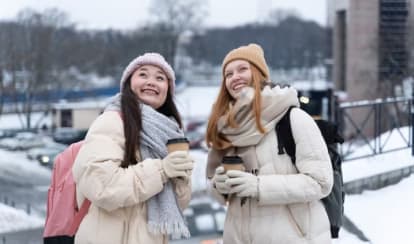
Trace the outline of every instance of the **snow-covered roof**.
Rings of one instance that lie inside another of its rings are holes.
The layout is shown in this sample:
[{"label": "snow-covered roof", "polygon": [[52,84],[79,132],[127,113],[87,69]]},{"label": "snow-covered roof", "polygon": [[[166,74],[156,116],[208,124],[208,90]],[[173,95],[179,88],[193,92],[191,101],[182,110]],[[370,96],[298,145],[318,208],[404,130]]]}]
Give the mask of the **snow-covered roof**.
[{"label": "snow-covered roof", "polygon": [[97,109],[95,108],[101,109],[105,107],[108,103],[109,102],[109,98],[99,98],[101,99],[83,101],[73,102],[68,102],[63,100],[57,103],[52,104],[53,108],[58,110],[67,109]]},{"label": "snow-covered roof", "polygon": [[312,91],[310,90],[317,91],[321,91],[334,88],[332,83],[325,80],[299,80],[297,81],[291,82],[290,85],[298,90],[303,91]]}]

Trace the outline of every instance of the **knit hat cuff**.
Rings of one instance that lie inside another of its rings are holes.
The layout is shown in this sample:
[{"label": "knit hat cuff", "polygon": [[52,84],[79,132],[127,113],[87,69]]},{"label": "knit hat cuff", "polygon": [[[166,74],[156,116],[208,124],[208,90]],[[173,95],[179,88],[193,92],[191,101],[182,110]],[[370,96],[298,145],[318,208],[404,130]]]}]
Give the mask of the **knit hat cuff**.
[{"label": "knit hat cuff", "polygon": [[125,82],[131,74],[132,74],[140,67],[144,65],[153,65],[158,67],[163,70],[163,71],[166,75],[169,81],[170,90],[171,94],[174,94],[175,82],[175,75],[174,71],[171,66],[167,63],[163,56],[158,53],[146,53],[143,55],[139,56],[130,62],[124,71],[120,81],[120,86],[121,92]]},{"label": "knit hat cuff", "polygon": [[235,60],[240,59],[248,61],[253,64],[262,72],[266,79],[268,79],[270,75],[269,74],[269,70],[264,56],[264,52],[261,46],[253,43],[246,46],[242,46],[238,48],[231,50],[226,56],[223,61],[222,66],[222,72],[224,76],[224,71],[227,64]]}]

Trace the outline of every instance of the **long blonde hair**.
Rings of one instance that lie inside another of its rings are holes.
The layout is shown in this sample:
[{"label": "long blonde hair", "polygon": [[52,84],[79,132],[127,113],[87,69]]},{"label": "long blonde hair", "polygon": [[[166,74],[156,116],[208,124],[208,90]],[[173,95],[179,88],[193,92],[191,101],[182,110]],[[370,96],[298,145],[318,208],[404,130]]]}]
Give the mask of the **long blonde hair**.
[{"label": "long blonde hair", "polygon": [[[222,134],[218,131],[217,126],[218,121],[220,117],[228,113],[229,113],[228,120],[226,121],[230,127],[235,128],[239,126],[235,120],[235,116],[229,108],[229,104],[233,102],[234,100],[229,93],[226,88],[226,84],[225,77],[223,76],[219,93],[217,98],[213,106],[211,114],[208,122],[206,134],[206,142],[208,146],[218,150],[222,150],[228,148],[232,146],[231,142]],[[261,92],[267,81],[264,76],[255,65],[249,62],[252,75],[252,80],[250,86],[254,88],[255,92],[252,105],[252,113],[255,117],[256,125],[257,129],[262,133],[265,133],[265,129],[261,123]]]}]

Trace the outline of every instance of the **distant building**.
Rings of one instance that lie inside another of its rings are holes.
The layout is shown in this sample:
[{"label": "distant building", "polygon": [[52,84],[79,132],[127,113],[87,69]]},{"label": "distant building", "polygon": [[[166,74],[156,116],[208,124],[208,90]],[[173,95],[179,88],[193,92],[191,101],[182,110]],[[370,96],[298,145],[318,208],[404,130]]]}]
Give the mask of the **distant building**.
[{"label": "distant building", "polygon": [[335,89],[345,91],[349,101],[372,99],[395,95],[393,90],[396,86],[401,85],[401,81],[409,75],[410,54],[408,44],[413,35],[412,24],[414,20],[413,16],[414,0],[328,0],[328,26],[333,28],[333,78]]},{"label": "distant building", "polygon": [[87,130],[93,121],[102,113],[104,108],[107,103],[107,99],[101,99],[103,100],[95,101],[81,102],[57,103],[53,105],[52,113],[53,115],[52,121],[52,125],[54,128],[69,127],[76,129],[83,130]]},{"label": "distant building", "polygon": [[[346,94],[346,101],[352,101],[371,100],[379,98],[392,97],[401,94],[402,81],[410,75],[410,63],[412,63],[411,51],[414,40],[414,0],[328,0],[328,26],[332,28],[333,75],[334,89],[342,91]],[[355,109],[350,111],[347,118],[352,117],[353,122],[344,121],[347,136],[355,136],[354,124],[358,124],[365,135],[374,135],[376,120],[371,116],[373,107],[368,107],[359,110]],[[381,124],[391,123],[385,115]]]}]

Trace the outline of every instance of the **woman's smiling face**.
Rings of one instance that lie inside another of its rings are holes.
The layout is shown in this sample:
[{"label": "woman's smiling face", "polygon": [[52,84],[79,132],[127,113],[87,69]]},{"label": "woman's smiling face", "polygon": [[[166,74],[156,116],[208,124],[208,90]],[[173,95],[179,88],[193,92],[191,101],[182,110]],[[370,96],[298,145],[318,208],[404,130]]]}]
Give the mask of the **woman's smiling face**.
[{"label": "woman's smiling face", "polygon": [[166,100],[168,89],[169,82],[167,77],[165,73],[158,66],[150,65],[143,65],[134,72],[131,77],[131,87],[132,91],[136,94],[140,101],[156,109],[162,106]]},{"label": "woman's smiling face", "polygon": [[232,97],[232,98],[237,99],[242,89],[243,88],[250,85],[252,82],[252,74],[251,67],[249,62],[244,60],[239,59],[229,62],[226,66],[224,71],[225,85],[227,90]]}]

